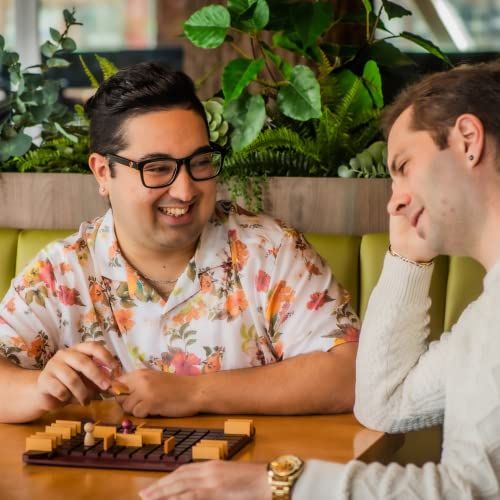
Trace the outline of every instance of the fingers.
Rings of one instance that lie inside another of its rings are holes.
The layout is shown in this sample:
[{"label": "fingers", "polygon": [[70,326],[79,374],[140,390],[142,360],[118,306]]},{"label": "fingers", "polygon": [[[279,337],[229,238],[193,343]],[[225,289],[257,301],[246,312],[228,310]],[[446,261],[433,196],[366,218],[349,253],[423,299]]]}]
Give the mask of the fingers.
[{"label": "fingers", "polygon": [[114,371],[120,368],[119,364],[117,361],[109,351],[102,343],[93,341],[89,341],[75,345],[72,349],[76,350],[90,357],[95,358],[95,363],[97,367],[104,366],[109,368]]},{"label": "fingers", "polygon": [[109,387],[111,381],[108,375],[102,372],[88,355],[85,354],[76,349],[69,349],[64,352],[63,362],[77,372],[85,377],[99,387],[100,389],[105,390]]},{"label": "fingers", "polygon": [[71,392],[66,387],[66,386],[50,375],[46,375],[41,372],[38,382],[38,386],[42,396],[41,405],[42,409],[46,411],[54,410],[68,403],[72,397]]},{"label": "fingers", "polygon": [[110,386],[109,376],[98,367],[91,357],[93,356],[108,363],[116,363],[111,354],[100,344],[96,342],[87,342],[75,346],[71,348],[59,350],[48,363],[39,376],[38,383],[41,392],[49,395],[65,403],[69,402],[72,397],[76,398],[80,404],[86,404],[95,393],[94,388],[85,382],[89,381],[104,391]]},{"label": "fingers", "polygon": [[63,402],[68,402],[74,396],[80,404],[85,404],[90,396],[90,392],[85,385],[81,377],[73,365],[78,365],[70,356],[66,356],[63,362],[59,361],[47,366],[39,377],[39,387],[46,393],[47,393]]},{"label": "fingers", "polygon": [[141,399],[137,393],[133,393],[129,396],[121,396],[116,398],[117,402],[120,404],[124,412],[131,414],[135,416],[139,416],[134,413],[134,409],[139,406],[139,410],[141,406]]},{"label": "fingers", "polygon": [[[203,471],[207,468],[207,464],[190,464],[179,468],[176,472],[165,476],[151,485],[147,488],[139,492],[139,494],[143,500],[176,499],[194,499],[198,498],[209,499],[211,496],[206,484],[204,482],[205,475]],[[203,493],[203,496],[195,496],[200,494]]]}]

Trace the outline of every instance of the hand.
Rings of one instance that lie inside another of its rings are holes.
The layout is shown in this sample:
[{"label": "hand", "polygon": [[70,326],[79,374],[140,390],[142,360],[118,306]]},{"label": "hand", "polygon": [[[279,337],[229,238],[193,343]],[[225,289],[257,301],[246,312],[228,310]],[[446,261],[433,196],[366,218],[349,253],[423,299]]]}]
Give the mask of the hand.
[{"label": "hand", "polygon": [[424,239],[418,235],[416,228],[412,226],[409,220],[403,215],[390,215],[390,242],[392,250],[396,253],[414,262],[426,262],[430,261],[437,256],[436,252],[430,248],[429,243]]},{"label": "hand", "polygon": [[157,415],[173,417],[178,417],[194,415],[200,411],[200,407],[197,401],[198,385],[201,376],[189,376],[175,375],[150,369],[139,369],[121,376],[117,379],[129,388],[130,394],[126,396],[120,396],[116,398],[122,407],[124,411],[138,417],[143,418],[149,415]]},{"label": "hand", "polygon": [[213,461],[202,463],[196,463],[183,466],[176,471],[160,479],[147,488],[139,492],[140,497],[144,500],[175,499],[192,500],[198,499],[209,500],[270,500],[272,496],[270,487],[267,478],[266,466],[261,464]]},{"label": "hand", "polygon": [[110,379],[91,358],[99,359],[99,363],[114,367],[118,364],[111,354],[100,342],[84,342],[68,348],[58,350],[38,376],[37,383],[37,390],[41,399],[40,406],[42,410],[52,410],[65,405],[74,400],[83,405],[87,404],[91,399],[96,397],[100,390],[107,390],[110,384]]}]

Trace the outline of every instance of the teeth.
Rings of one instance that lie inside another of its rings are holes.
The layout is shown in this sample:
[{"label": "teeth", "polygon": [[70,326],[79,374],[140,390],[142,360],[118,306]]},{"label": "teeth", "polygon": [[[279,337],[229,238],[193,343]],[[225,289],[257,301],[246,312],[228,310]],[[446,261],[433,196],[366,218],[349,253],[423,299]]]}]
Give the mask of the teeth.
[{"label": "teeth", "polygon": [[188,211],[188,207],[183,208],[179,208],[175,207],[176,208],[170,207],[159,207],[159,210],[163,213],[170,216],[179,217],[187,213]]}]

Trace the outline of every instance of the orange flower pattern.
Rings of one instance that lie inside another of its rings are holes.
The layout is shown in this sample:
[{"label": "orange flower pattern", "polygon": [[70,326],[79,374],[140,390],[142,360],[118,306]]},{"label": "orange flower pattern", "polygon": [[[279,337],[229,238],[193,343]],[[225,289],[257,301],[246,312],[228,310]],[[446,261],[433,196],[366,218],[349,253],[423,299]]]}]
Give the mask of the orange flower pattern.
[{"label": "orange flower pattern", "polygon": [[59,348],[90,340],[103,342],[120,361],[125,371],[146,367],[179,375],[197,375],[225,370],[264,365],[304,353],[321,350],[326,351],[341,343],[358,340],[359,321],[349,304],[349,294],[335,281],[329,268],[300,233],[265,215],[254,215],[229,202],[218,202],[213,216],[202,233],[195,253],[167,300],[123,256],[114,232],[113,215],[111,209],[103,217],[82,225],[77,234],[44,248],[13,282],[0,307],[0,354],[19,366],[41,369]]}]

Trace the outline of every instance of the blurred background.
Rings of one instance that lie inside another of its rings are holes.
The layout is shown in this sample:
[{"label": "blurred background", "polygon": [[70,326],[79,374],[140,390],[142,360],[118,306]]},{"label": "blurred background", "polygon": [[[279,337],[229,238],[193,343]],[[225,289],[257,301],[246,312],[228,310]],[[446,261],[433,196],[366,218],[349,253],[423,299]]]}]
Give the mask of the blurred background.
[{"label": "blurred background", "polygon": [[[83,55],[90,67],[95,63],[94,52],[103,55],[120,67],[146,60],[157,59],[183,70],[196,80],[206,76],[214,65],[223,64],[226,58],[223,47],[209,52],[197,49],[180,37],[183,22],[196,10],[212,2],[203,0],[25,0],[0,0],[0,33],[6,38],[6,48],[14,49],[20,53],[23,65],[36,64],[40,60],[39,47],[42,42],[50,37],[48,27],[63,28],[62,10],[76,8],[76,17],[83,25],[72,29],[71,35],[77,43],[78,53]],[[395,30],[407,30],[432,40],[444,51],[463,60],[487,58],[500,50],[500,0],[400,0],[398,3],[410,10],[414,15],[390,21]],[[65,97],[72,101],[81,101],[88,95],[84,89],[89,83],[78,63],[68,68],[55,70],[55,76],[64,80]],[[334,5],[336,10],[345,13],[354,12],[362,3],[351,0],[335,0]],[[200,89],[201,97],[212,95],[219,89],[215,77],[208,77]],[[348,29],[334,35],[339,41],[354,40],[364,34]],[[396,40],[395,44],[404,50],[413,53],[418,47],[404,40]],[[0,82],[0,88],[5,88],[7,83],[4,77]],[[429,58],[423,55],[423,69]],[[374,0],[375,8],[381,0]]]}]

